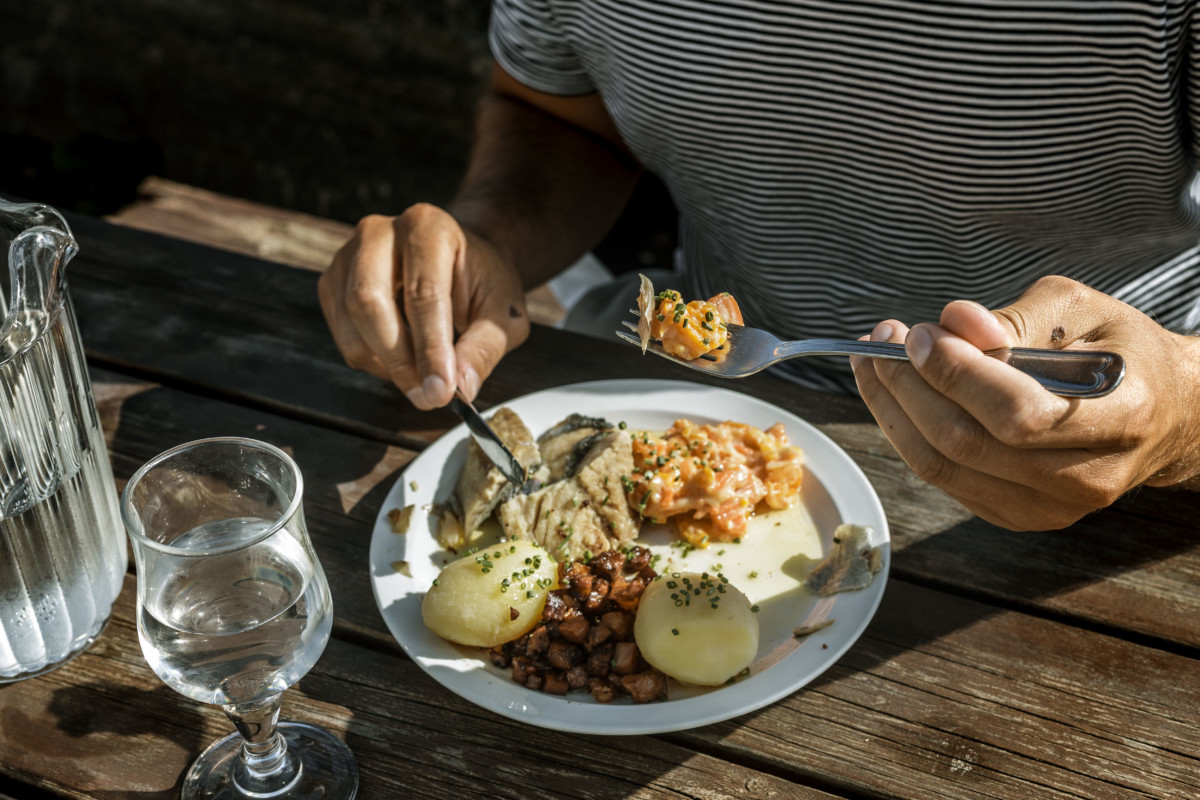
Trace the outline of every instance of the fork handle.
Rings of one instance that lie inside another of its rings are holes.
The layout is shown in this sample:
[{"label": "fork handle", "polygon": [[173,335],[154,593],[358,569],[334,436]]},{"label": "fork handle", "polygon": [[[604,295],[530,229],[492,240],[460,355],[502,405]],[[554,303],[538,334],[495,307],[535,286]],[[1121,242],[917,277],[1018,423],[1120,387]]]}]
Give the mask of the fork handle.
[{"label": "fork handle", "polygon": [[[1103,351],[1067,350],[1024,348],[1003,348],[984,352],[1032,377],[1050,392],[1063,397],[1093,398],[1103,396],[1114,390],[1124,378],[1125,362],[1119,354]],[[903,344],[849,340],[807,340],[795,343],[785,343],[778,348],[777,355],[784,358],[794,355],[851,355],[898,360],[909,360]],[[804,345],[788,352],[791,344]]]}]

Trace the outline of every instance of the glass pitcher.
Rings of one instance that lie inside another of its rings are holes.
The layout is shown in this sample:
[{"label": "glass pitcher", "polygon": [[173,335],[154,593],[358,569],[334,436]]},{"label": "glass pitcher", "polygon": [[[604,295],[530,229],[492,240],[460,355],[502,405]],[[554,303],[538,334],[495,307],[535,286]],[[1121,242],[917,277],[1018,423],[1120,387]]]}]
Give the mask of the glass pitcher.
[{"label": "glass pitcher", "polygon": [[118,511],[118,500],[63,269],[78,247],[64,218],[56,210],[40,204],[16,204],[0,199],[0,243],[8,244],[9,270],[0,283],[0,444],[0,684],[48,672],[78,654],[96,638],[106,624],[126,571],[127,552]]}]

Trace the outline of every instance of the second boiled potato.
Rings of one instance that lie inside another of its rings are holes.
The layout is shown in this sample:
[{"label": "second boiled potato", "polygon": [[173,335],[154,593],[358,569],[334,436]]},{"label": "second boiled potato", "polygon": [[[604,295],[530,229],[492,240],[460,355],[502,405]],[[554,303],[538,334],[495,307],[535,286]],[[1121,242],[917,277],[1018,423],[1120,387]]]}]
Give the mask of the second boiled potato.
[{"label": "second boiled potato", "polygon": [[694,573],[675,573],[661,576],[649,584],[641,598],[634,629],[636,643],[645,660],[659,670],[684,683],[713,686],[722,684],[740,673],[754,661],[758,650],[759,631],[757,619],[746,596],[720,576]]}]

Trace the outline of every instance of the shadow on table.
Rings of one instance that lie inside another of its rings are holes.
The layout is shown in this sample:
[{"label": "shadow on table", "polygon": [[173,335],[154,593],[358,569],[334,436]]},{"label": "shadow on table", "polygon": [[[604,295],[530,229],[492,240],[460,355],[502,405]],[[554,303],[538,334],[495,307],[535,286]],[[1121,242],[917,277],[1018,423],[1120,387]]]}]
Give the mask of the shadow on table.
[{"label": "shadow on table", "polygon": [[[125,763],[133,785],[144,785],[149,781],[174,781],[168,788],[143,790],[117,789],[92,789],[90,795],[98,798],[135,797],[141,800],[177,798],[181,782],[191,759],[209,744],[200,707],[164,685],[150,691],[101,683],[93,683],[57,689],[53,693],[47,710],[57,722],[56,728],[81,745],[78,753],[56,752],[56,758],[78,757],[85,762],[98,757],[108,757]],[[176,745],[174,754],[165,760],[161,755],[156,758],[157,764],[142,763],[154,750],[150,740],[161,739]],[[112,776],[116,770],[105,773]]]}]

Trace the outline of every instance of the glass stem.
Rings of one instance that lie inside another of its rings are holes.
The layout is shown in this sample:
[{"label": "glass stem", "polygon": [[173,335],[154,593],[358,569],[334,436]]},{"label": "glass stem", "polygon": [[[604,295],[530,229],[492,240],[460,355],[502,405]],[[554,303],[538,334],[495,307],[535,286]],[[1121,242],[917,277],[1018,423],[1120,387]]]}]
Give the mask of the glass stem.
[{"label": "glass stem", "polygon": [[276,729],[282,697],[279,692],[261,700],[222,707],[243,738],[241,761],[245,769],[245,775],[239,775],[234,779],[245,789],[261,792],[269,787],[277,788],[290,783],[296,776],[296,765],[294,759],[289,759],[285,740]]}]

